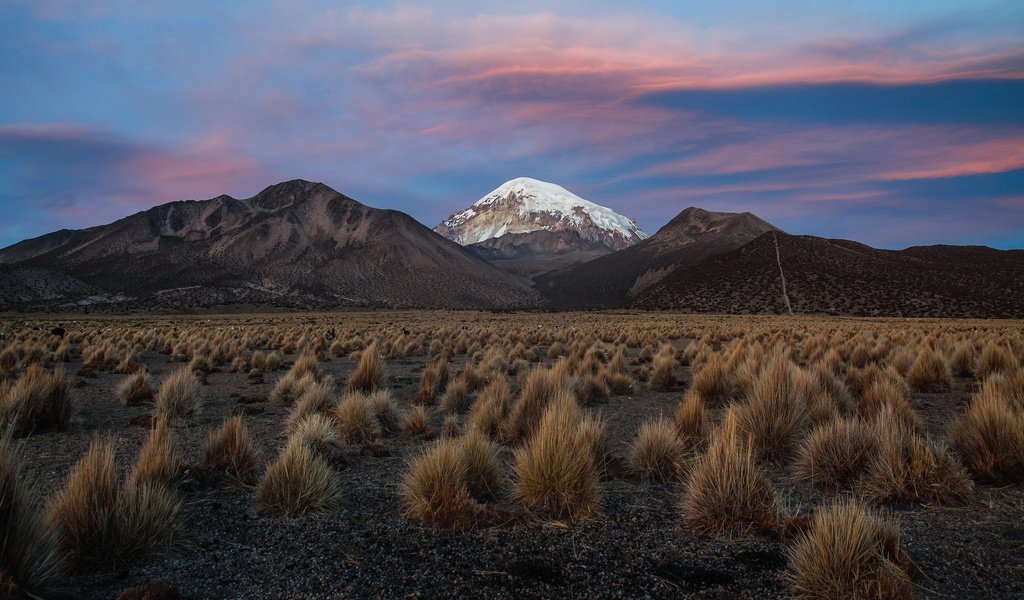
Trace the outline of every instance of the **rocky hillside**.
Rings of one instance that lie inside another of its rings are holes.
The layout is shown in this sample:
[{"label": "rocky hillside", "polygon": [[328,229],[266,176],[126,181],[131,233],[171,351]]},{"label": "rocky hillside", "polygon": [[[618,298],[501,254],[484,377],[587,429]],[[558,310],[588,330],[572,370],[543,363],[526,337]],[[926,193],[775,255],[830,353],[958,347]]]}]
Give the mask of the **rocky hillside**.
[{"label": "rocky hillside", "polygon": [[[871,316],[958,317],[1024,317],[1024,250],[1001,251],[985,247],[930,246],[896,251],[876,249],[856,242],[770,232],[742,247],[714,256],[679,271],[648,288],[631,303],[635,308],[725,313],[787,313],[786,297],[794,313],[818,313]],[[786,296],[782,290],[782,275],[786,281]]]},{"label": "rocky hillside", "polygon": [[[400,212],[370,208],[319,183],[296,180],[272,186],[245,201],[223,196],[208,200],[171,202],[103,226],[74,231],[61,231],[0,249],[0,263],[24,275],[26,269],[41,269],[51,274],[43,294],[24,291],[20,295],[0,289],[5,308],[66,309],[84,305],[115,310],[183,309],[236,304],[306,308],[354,306],[488,308],[535,305],[537,296],[522,279],[506,274]],[[1,281],[15,286],[18,278],[11,275]]]},{"label": "rocky hillside", "polygon": [[713,212],[691,207],[684,210],[652,236],[629,248],[564,269],[547,273],[536,278],[537,288],[548,297],[554,306],[565,308],[593,308],[622,306],[649,287],[678,270],[694,264],[707,257],[742,246],[765,232],[775,230],[772,225],[749,213],[733,213]]}]

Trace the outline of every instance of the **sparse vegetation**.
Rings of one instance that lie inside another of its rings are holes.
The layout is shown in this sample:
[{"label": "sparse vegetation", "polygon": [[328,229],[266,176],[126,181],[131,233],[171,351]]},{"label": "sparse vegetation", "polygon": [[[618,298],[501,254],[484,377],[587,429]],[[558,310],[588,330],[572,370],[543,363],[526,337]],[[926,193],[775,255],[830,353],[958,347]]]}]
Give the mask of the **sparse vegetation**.
[{"label": "sparse vegetation", "polygon": [[340,498],[340,489],[334,472],[326,461],[301,442],[294,441],[287,444],[277,459],[269,465],[259,482],[256,492],[257,507],[261,513],[274,517],[297,518],[325,512],[335,507]]},{"label": "sparse vegetation", "polygon": [[161,384],[156,399],[156,415],[158,419],[165,419],[170,423],[193,419],[199,415],[203,404],[200,383],[189,368],[185,367],[177,370],[166,377]]}]

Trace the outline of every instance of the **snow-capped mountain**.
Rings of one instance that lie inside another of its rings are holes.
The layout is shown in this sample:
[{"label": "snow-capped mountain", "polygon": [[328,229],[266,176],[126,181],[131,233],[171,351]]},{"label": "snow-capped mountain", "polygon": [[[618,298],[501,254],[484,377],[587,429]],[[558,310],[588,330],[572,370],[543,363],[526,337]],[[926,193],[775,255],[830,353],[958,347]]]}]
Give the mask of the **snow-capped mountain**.
[{"label": "snow-capped mountain", "polygon": [[619,250],[630,246],[648,237],[633,220],[582,198],[557,185],[530,178],[522,177],[508,181],[467,208],[450,216],[435,228],[436,232],[465,246],[476,244],[511,234],[524,234],[541,231],[574,233],[586,242],[595,243],[605,246],[610,250]]}]

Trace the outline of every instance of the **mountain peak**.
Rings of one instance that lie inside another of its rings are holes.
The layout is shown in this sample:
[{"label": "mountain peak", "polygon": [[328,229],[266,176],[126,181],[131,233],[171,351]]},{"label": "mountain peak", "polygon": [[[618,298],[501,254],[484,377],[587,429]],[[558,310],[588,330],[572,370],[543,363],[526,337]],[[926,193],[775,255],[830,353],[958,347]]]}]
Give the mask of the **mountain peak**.
[{"label": "mountain peak", "polygon": [[453,214],[435,228],[438,233],[463,245],[473,244],[510,234],[521,234],[539,231],[569,231],[577,234],[581,239],[602,244],[613,250],[627,247],[647,237],[634,220],[582,198],[559,185],[527,177],[519,177],[506,182],[465,209]]},{"label": "mountain peak", "polygon": [[341,195],[328,186],[320,182],[312,182],[300,179],[294,179],[270,185],[251,198],[246,201],[252,206],[266,210],[276,210],[316,194],[324,193],[335,195]]}]

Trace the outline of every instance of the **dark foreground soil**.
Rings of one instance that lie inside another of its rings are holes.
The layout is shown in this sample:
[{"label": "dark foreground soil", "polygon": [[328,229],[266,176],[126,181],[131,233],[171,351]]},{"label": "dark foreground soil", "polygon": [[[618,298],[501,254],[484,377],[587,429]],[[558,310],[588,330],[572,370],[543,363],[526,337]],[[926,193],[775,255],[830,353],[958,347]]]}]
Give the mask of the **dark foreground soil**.
[{"label": "dark foreground soil", "polygon": [[[390,456],[371,456],[351,447],[339,476],[344,491],[340,508],[327,515],[303,520],[283,520],[256,515],[253,489],[224,484],[206,487],[187,480],[181,486],[185,517],[184,544],[165,557],[142,564],[126,564],[104,572],[74,575],[67,591],[68,598],[113,599],[122,589],[158,579],[170,580],[185,598],[650,598],[715,597],[771,598],[787,596],[785,544],[770,538],[721,540],[697,536],[685,526],[677,511],[684,483],[646,484],[619,473],[605,482],[600,516],[582,525],[528,521],[466,532],[435,531],[404,520],[397,490],[408,459],[429,443],[392,437],[384,440]],[[1024,491],[1019,486],[1003,488],[979,485],[974,502],[968,507],[897,507],[907,549],[924,576],[917,580],[920,598],[1024,598]],[[69,432],[39,432],[26,438],[27,473],[42,493],[55,491],[95,435],[115,435],[121,467],[126,471],[147,431],[128,422],[133,416],[151,412],[151,406],[121,407],[113,390],[125,376],[100,373],[96,379],[73,376],[76,413]],[[268,374],[264,384],[251,384],[246,375],[218,372],[209,374],[204,413],[197,423],[176,429],[178,452],[190,461],[199,462],[206,433],[239,408],[239,397],[249,397],[247,425],[269,461],[284,442],[282,428],[289,409],[266,401],[276,376]],[[603,413],[611,437],[623,448],[643,420],[674,412],[689,374],[687,367],[677,371],[683,383],[679,391],[656,393],[639,384],[633,397],[612,397],[607,404],[592,408]],[[945,427],[970,395],[969,380],[957,380],[951,394],[914,394],[913,401],[933,437],[944,437]],[[388,361],[386,369],[390,387],[404,406],[414,396],[423,357]],[[776,472],[776,482],[795,511],[804,511],[828,499]],[[160,353],[140,354],[156,381],[179,365]],[[319,366],[342,383],[354,367],[350,360],[336,358]],[[452,373],[461,368],[466,356],[455,356]],[[79,365],[73,362],[65,367],[73,375]]]}]

